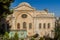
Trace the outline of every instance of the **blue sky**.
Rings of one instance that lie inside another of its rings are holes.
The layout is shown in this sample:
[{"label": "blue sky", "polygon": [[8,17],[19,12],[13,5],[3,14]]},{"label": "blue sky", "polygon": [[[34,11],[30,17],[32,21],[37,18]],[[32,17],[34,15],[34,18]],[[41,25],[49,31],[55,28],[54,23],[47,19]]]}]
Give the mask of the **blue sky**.
[{"label": "blue sky", "polygon": [[13,8],[17,6],[21,3],[24,2],[28,2],[30,5],[38,10],[48,9],[50,13],[51,12],[56,13],[54,14],[58,17],[60,17],[60,0],[15,0],[11,5],[10,9],[11,8]]}]

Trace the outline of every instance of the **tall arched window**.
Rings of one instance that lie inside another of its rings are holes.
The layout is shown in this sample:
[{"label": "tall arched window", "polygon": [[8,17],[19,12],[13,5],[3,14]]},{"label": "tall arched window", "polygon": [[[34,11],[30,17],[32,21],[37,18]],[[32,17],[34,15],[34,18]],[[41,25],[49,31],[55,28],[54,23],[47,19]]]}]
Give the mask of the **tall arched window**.
[{"label": "tall arched window", "polygon": [[17,29],[20,29],[20,23],[17,23]]},{"label": "tall arched window", "polygon": [[39,23],[39,30],[41,27],[41,23]]},{"label": "tall arched window", "polygon": [[46,24],[44,22],[43,27],[44,28],[46,28]]},{"label": "tall arched window", "polygon": [[29,23],[29,29],[33,28],[32,27],[32,23]]},{"label": "tall arched window", "polygon": [[26,22],[23,22],[23,28],[26,28]]},{"label": "tall arched window", "polygon": [[48,28],[50,28],[50,23],[48,23]]}]

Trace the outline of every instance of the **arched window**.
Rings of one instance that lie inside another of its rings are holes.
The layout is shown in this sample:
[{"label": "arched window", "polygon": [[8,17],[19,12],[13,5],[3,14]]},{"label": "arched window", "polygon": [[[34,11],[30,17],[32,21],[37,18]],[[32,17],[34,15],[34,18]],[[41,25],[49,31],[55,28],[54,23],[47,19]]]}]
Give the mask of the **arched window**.
[{"label": "arched window", "polygon": [[23,28],[26,28],[26,22],[23,22]]},{"label": "arched window", "polygon": [[48,23],[48,28],[50,28],[50,23]]},{"label": "arched window", "polygon": [[41,23],[39,23],[39,30],[41,27]]},{"label": "arched window", "polygon": [[20,29],[20,23],[17,24],[17,29]]},{"label": "arched window", "polygon": [[43,27],[44,28],[46,28],[46,24],[44,22]]},{"label": "arched window", "polygon": [[29,29],[33,28],[32,27],[32,23],[29,23]]}]

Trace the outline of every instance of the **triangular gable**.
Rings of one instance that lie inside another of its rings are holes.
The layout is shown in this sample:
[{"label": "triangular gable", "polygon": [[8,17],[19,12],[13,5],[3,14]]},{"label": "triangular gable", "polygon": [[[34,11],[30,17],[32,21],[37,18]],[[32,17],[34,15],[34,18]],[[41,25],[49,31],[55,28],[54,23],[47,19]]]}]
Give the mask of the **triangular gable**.
[{"label": "triangular gable", "polygon": [[24,2],[22,3],[15,8],[15,10],[35,10],[35,9],[31,7],[28,3]]}]

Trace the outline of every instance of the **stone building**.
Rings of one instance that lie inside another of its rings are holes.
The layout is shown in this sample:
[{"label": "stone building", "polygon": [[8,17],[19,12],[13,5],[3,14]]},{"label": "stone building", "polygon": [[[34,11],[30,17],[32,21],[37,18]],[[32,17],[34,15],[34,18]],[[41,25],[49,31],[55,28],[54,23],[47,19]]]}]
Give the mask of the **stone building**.
[{"label": "stone building", "polygon": [[39,35],[39,37],[47,36],[48,35],[50,37],[54,37],[54,33],[55,23],[55,15],[52,13],[48,12],[48,10],[44,9],[46,10],[37,10],[27,3],[25,2],[20,3],[17,7],[16,6],[13,10],[13,14],[12,14],[7,17],[7,21],[9,21],[11,27],[10,30],[11,30],[10,35],[13,36],[13,35],[16,31],[19,35],[20,38],[20,36],[24,37],[28,36],[29,37],[34,35],[37,34]]}]

